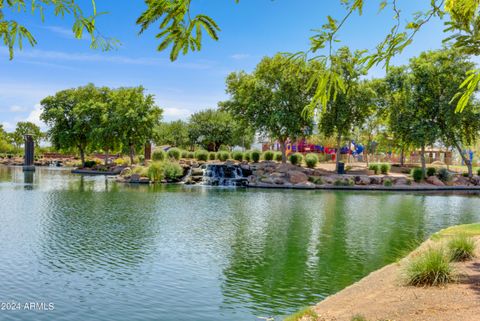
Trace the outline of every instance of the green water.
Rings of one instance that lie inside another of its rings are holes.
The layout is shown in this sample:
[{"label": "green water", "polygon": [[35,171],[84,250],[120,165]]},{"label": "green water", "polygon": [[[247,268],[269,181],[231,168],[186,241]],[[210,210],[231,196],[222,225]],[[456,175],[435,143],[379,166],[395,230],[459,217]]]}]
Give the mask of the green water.
[{"label": "green water", "polygon": [[170,320],[174,321],[256,320],[260,317],[274,316],[277,320],[305,306],[313,304],[349,285],[374,270],[393,261],[404,251],[433,232],[450,225],[480,221],[480,198],[476,195],[438,195],[418,194],[259,190],[172,186],[125,186],[101,177],[76,177],[63,170],[38,169],[33,177],[25,176],[20,169],[0,168],[0,302],[42,302],[54,304],[54,311],[0,310],[0,320]]}]

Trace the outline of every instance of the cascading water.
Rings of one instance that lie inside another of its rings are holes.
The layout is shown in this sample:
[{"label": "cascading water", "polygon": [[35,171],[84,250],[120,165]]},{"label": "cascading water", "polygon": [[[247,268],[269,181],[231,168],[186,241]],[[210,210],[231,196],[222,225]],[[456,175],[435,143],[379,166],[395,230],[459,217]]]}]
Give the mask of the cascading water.
[{"label": "cascading water", "polygon": [[203,175],[202,185],[221,186],[245,186],[247,183],[247,176],[245,172],[239,165],[231,164],[206,164],[202,166],[204,172]]}]

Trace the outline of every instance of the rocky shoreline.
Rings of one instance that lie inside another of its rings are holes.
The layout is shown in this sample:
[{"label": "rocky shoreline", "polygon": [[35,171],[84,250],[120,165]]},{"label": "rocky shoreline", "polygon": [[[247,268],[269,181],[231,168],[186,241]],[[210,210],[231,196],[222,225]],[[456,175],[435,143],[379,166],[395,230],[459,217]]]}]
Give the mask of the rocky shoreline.
[{"label": "rocky shoreline", "polygon": [[[343,176],[321,168],[307,168],[287,163],[283,164],[272,161],[265,161],[253,163],[229,161],[223,162],[208,162],[185,160],[180,160],[179,164],[184,169],[184,177],[174,183],[182,182],[188,185],[222,185],[222,180],[214,179],[216,174],[210,172],[216,171],[215,167],[219,166],[223,167],[224,175],[239,183],[233,185],[254,188],[297,189],[368,190],[415,191],[449,191],[456,190],[475,191],[480,190],[480,176],[475,176],[471,179],[460,174],[452,172],[452,180],[444,184],[437,176],[430,176],[422,182],[417,183],[410,178],[408,174],[400,173],[393,173],[385,175],[371,175],[368,170],[349,172]],[[146,184],[150,183],[149,178],[136,174],[126,177],[120,173],[119,181],[129,183],[137,183]],[[170,183],[165,180],[161,183]],[[232,173],[237,170],[237,174]]]}]

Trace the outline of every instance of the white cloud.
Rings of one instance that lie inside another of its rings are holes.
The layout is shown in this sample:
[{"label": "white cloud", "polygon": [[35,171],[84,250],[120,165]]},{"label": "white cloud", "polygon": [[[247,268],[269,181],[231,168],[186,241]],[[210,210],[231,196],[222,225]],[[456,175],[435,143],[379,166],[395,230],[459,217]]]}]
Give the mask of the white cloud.
[{"label": "white cloud", "polygon": [[12,105],[11,107],[10,105],[9,111],[13,113],[18,113],[25,112],[27,109],[25,107],[17,105]]},{"label": "white cloud", "polygon": [[191,113],[191,111],[187,109],[181,108],[164,108],[164,116],[171,118],[183,118],[188,117]]},{"label": "white cloud", "polygon": [[40,120],[40,116],[42,112],[42,107],[40,104],[36,104],[33,109],[34,110],[31,110],[25,121],[31,122],[37,125],[42,128],[44,128],[47,126]]},{"label": "white cloud", "polygon": [[8,122],[4,121],[3,123],[2,121],[3,129],[8,132],[15,130],[16,126],[15,124]]},{"label": "white cloud", "polygon": [[[42,26],[41,28],[45,29],[58,35],[62,37],[62,38],[75,39],[76,39],[74,34],[72,30],[70,29],[65,28],[57,26]],[[87,40],[89,39],[85,36],[87,35],[82,35],[82,40]]]},{"label": "white cloud", "polygon": [[237,53],[237,54],[232,55],[231,58],[237,60],[241,60],[246,59],[250,57],[250,55],[248,54]]}]

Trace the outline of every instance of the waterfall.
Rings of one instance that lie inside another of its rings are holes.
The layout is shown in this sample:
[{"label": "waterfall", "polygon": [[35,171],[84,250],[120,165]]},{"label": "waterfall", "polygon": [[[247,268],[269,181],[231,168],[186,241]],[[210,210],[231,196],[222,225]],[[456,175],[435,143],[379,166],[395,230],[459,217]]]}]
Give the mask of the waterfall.
[{"label": "waterfall", "polygon": [[231,164],[205,164],[204,167],[204,173],[203,177],[202,184],[206,185],[217,186],[245,186],[247,182],[247,179],[239,165]]}]

